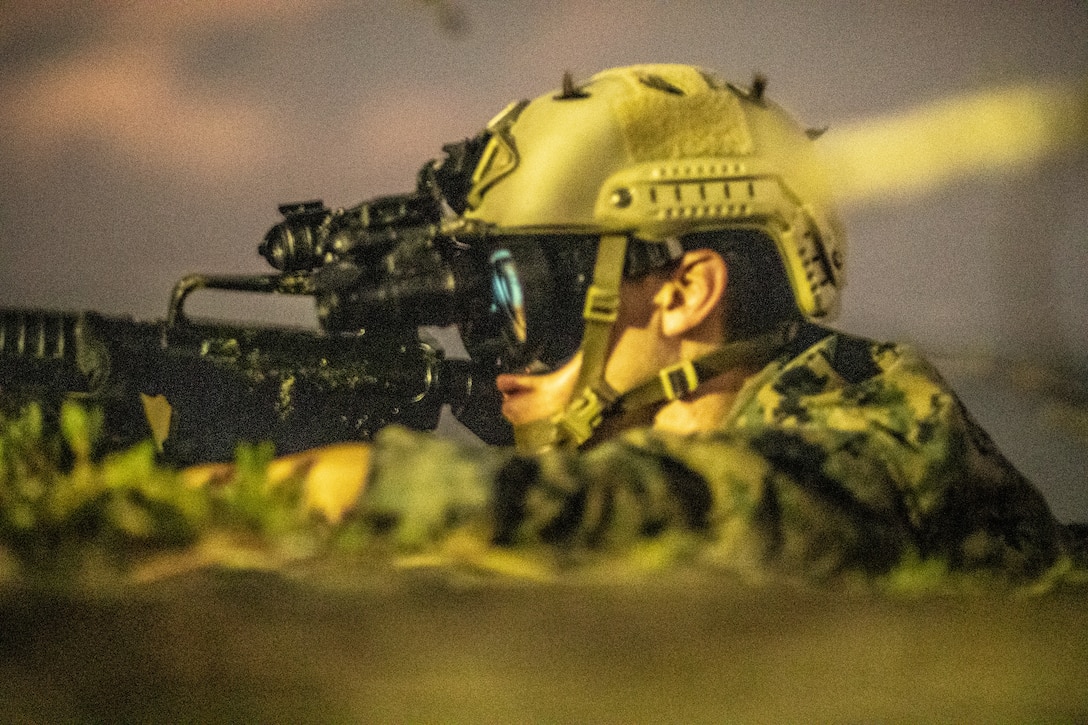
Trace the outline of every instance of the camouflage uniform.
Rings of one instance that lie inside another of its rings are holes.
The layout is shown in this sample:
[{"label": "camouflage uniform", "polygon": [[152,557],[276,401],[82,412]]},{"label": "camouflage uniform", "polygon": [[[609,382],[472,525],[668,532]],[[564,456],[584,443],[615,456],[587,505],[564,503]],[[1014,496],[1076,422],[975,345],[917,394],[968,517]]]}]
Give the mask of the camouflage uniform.
[{"label": "camouflage uniform", "polygon": [[930,365],[908,346],[879,344],[807,324],[780,355],[746,383],[719,429],[687,437],[639,428],[585,451],[524,457],[509,449],[474,447],[400,429],[385,430],[376,441],[373,475],[361,510],[385,523],[405,547],[432,541],[463,522],[486,518],[496,543],[507,545],[546,544],[565,552],[615,551],[675,531],[687,532],[699,542],[699,554],[740,572],[774,571],[819,578],[845,572],[884,573],[903,561],[936,560],[954,570],[994,570],[1015,579],[1037,577],[1061,559],[1063,531],[1037,490],[1003,457]]}]

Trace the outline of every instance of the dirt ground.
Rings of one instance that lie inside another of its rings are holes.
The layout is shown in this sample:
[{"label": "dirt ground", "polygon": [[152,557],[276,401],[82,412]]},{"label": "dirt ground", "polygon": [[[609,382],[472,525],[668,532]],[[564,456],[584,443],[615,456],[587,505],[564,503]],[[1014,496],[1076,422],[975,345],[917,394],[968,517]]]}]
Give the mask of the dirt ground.
[{"label": "dirt ground", "polygon": [[113,595],[81,595],[9,590],[0,597],[0,719],[12,723],[95,722],[973,722],[1082,722],[1088,719],[1088,589],[1028,596],[1008,593],[910,596],[746,585],[724,577],[677,572],[625,582],[560,581],[547,583],[478,579],[439,570],[342,573],[318,579],[212,568]]}]

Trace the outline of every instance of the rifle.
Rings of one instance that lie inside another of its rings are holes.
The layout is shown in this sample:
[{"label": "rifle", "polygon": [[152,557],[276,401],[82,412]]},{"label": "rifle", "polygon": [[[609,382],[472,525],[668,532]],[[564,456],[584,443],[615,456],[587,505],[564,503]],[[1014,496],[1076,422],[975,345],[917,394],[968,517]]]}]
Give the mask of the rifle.
[{"label": "rifle", "polygon": [[[442,178],[442,163],[431,162],[421,170],[416,192],[371,200],[347,209],[329,209],[319,200],[279,206],[284,219],[269,230],[257,250],[279,272],[262,275],[188,275],[175,285],[165,320],[151,321],[95,313],[0,307],[0,390],[9,402],[35,400],[54,415],[63,400],[75,398],[102,410],[105,423],[100,452],[118,449],[152,435],[145,404],[161,395],[169,405],[169,427],[160,449],[165,460],[176,465],[231,459],[239,442],[271,441],[281,454],[339,441],[368,440],[383,426],[396,422],[422,431],[436,428],[443,405],[450,405],[455,416],[487,443],[510,441],[510,429],[498,413],[499,401],[491,381],[494,373],[473,361],[448,359],[438,344],[421,335],[419,327],[455,325],[478,313],[487,270],[468,248],[456,241],[437,181]],[[191,320],[184,305],[191,293],[201,289],[312,296],[319,325],[318,330]],[[483,145],[479,137],[444,148],[459,165]]]}]

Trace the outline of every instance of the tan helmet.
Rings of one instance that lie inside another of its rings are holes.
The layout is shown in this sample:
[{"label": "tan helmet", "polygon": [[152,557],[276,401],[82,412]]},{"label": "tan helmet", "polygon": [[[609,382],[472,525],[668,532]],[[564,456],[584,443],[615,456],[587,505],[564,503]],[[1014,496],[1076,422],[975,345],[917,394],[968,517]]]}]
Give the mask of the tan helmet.
[{"label": "tan helmet", "polygon": [[583,231],[601,234],[630,234],[645,240],[664,242],[691,232],[737,227],[761,229],[776,243],[801,313],[811,318],[827,318],[835,314],[843,281],[844,239],[830,203],[831,193],[809,133],[764,96],[762,81],[745,91],[698,68],[682,65],[642,65],[605,70],[577,87],[566,77],[563,88],[527,102],[513,103],[488,124],[492,136],[473,175],[465,217],[505,230]]},{"label": "tan helmet", "polygon": [[703,381],[737,364],[769,359],[791,334],[787,325],[753,339],[727,343],[695,360],[681,360],[631,390],[615,391],[603,380],[608,342],[617,313],[623,266],[631,238],[661,243],[672,258],[679,254],[678,239],[689,233],[736,228],[759,230],[774,241],[801,313],[810,318],[826,318],[836,313],[843,276],[844,245],[840,228],[829,203],[831,195],[809,133],[764,97],[762,80],[744,91],[697,68],[680,65],[641,65],[603,71],[578,87],[567,76],[560,91],[510,105],[489,124],[490,137],[475,168],[462,221],[498,235],[590,234],[599,237],[592,282],[585,294],[582,360],[575,396],[565,410],[551,419],[515,427],[515,441],[526,452],[588,442],[605,416],[686,396]]}]

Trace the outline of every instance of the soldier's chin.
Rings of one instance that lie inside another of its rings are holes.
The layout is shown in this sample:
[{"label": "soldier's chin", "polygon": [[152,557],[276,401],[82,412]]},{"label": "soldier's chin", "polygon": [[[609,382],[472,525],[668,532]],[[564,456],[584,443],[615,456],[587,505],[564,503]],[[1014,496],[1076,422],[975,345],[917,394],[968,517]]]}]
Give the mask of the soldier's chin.
[{"label": "soldier's chin", "polygon": [[556,399],[555,394],[546,386],[534,386],[530,380],[527,385],[522,382],[531,376],[510,375],[498,385],[503,397],[502,414],[512,425],[522,425],[549,418],[562,410],[564,404]]},{"label": "soldier's chin", "polygon": [[502,414],[512,425],[522,425],[549,418],[562,411],[573,394],[580,366],[580,356],[553,372],[545,374],[533,374],[505,373],[496,378],[495,384],[503,399]]}]

